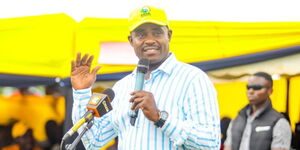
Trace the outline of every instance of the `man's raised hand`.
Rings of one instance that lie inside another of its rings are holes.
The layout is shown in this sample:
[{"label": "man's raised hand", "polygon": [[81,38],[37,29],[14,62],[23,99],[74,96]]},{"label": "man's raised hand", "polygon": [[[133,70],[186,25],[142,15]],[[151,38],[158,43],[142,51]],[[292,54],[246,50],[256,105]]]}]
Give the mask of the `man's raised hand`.
[{"label": "man's raised hand", "polygon": [[92,72],[91,69],[91,65],[94,57],[93,55],[85,54],[81,59],[81,54],[80,51],[77,55],[76,60],[72,60],[71,65],[71,83],[73,88],[77,90],[82,89],[84,89],[92,86],[92,85],[96,80],[96,75],[101,66],[97,66],[92,69]]}]

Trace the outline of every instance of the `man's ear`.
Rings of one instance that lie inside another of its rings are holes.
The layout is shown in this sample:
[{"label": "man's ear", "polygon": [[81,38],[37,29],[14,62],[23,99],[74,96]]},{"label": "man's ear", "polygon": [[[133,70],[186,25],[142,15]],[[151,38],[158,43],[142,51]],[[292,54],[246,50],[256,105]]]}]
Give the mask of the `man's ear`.
[{"label": "man's ear", "polygon": [[169,42],[171,40],[172,34],[172,30],[168,30],[168,34]]},{"label": "man's ear", "polygon": [[132,36],[130,35],[129,34],[128,39],[129,42],[132,46]]},{"label": "man's ear", "polygon": [[273,92],[273,88],[271,86],[268,90],[268,94],[271,95]]}]

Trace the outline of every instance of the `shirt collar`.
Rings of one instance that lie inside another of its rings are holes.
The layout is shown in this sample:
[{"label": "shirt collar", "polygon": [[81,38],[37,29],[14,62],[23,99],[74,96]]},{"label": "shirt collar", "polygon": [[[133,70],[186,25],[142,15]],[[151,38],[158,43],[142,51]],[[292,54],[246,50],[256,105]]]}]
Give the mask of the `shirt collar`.
[{"label": "shirt collar", "polygon": [[175,65],[178,61],[173,53],[170,53],[169,57],[168,55],[168,58],[155,70],[151,72],[161,71],[169,75],[170,73],[171,75],[172,69],[173,69]]},{"label": "shirt collar", "polygon": [[[267,107],[268,105],[269,107],[270,102],[269,98],[263,105],[262,107],[255,112],[254,116],[255,118],[261,114]],[[251,105],[247,110],[246,112],[247,116],[250,116],[252,109]]]}]

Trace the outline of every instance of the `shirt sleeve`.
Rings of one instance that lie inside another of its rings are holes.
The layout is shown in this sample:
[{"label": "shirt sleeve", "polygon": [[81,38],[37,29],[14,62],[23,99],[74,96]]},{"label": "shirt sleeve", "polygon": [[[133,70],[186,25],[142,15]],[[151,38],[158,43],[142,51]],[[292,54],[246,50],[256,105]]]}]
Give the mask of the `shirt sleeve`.
[{"label": "shirt sleeve", "polygon": [[229,147],[231,147],[232,143],[232,132],[231,134],[232,128],[232,121],[231,121],[228,127],[227,131],[227,135],[226,139],[224,143],[224,146]]},{"label": "shirt sleeve", "polygon": [[273,129],[273,139],[271,144],[271,148],[279,148],[288,150],[290,149],[292,133],[291,132],[291,128],[288,121],[284,118],[282,118],[278,120]]},{"label": "shirt sleeve", "polygon": [[209,149],[213,149],[220,150],[220,124],[218,104],[217,99],[216,92],[213,85],[205,74],[204,76],[197,76],[192,79],[190,85],[186,93],[181,93],[187,95],[187,99],[184,99],[183,111],[185,115],[185,120],[183,121],[178,119],[170,114],[166,122],[162,128],[162,130],[166,135],[170,137],[173,142],[175,146],[182,146],[188,149],[201,149],[205,150]]},{"label": "shirt sleeve", "polygon": [[[111,112],[110,112],[99,118],[94,118],[94,123],[92,127],[87,131],[81,139],[86,149],[98,149],[102,147],[107,143],[117,136],[114,130],[113,131],[113,126],[111,122]],[[74,125],[87,111],[86,107],[90,98],[92,94],[91,92],[91,88],[86,88],[88,89],[76,90],[73,89],[73,99],[74,99],[72,111],[72,119]],[[80,128],[78,129],[78,133],[82,132],[84,126],[85,128],[86,124],[85,124]]]}]

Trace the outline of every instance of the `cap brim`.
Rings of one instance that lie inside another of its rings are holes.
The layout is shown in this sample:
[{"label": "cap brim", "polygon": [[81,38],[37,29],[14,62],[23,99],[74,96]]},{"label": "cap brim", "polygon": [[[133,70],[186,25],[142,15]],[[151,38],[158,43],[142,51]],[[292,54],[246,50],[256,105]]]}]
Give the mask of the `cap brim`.
[{"label": "cap brim", "polygon": [[141,25],[147,23],[151,23],[163,26],[167,26],[169,25],[163,22],[157,21],[158,20],[146,19],[148,20],[143,20],[137,23],[133,26],[132,25],[129,29],[130,32],[134,30]]}]

